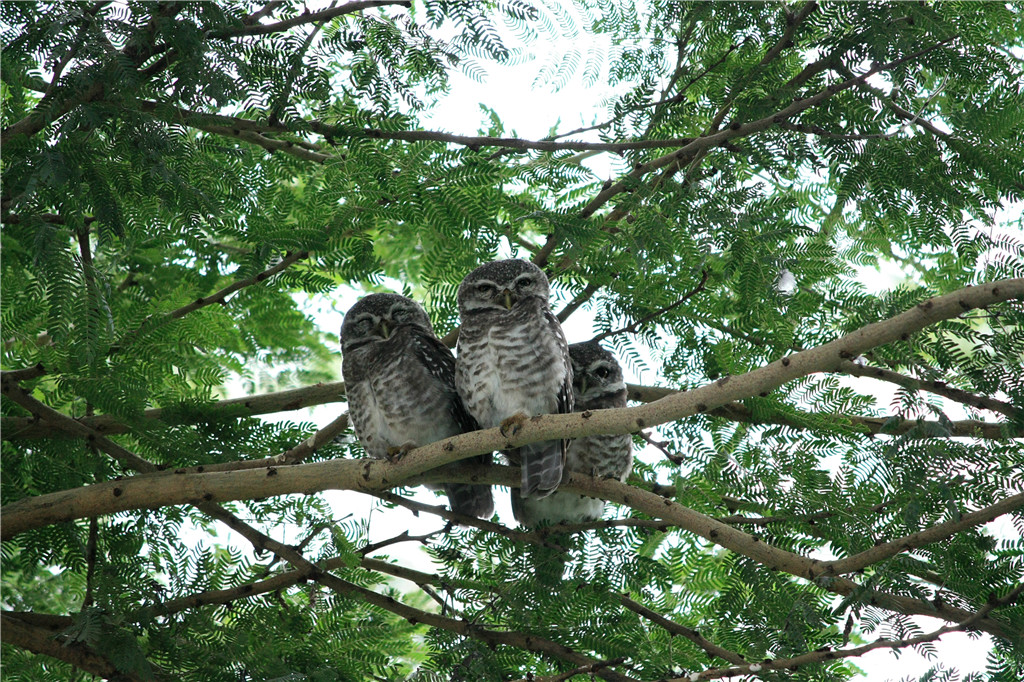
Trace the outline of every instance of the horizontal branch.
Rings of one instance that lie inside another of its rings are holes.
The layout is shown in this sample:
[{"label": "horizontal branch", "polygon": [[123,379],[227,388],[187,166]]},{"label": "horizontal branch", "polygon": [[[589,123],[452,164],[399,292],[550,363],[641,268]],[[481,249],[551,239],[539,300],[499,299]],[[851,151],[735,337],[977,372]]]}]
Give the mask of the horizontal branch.
[{"label": "horizontal branch", "polygon": [[975,420],[962,420],[945,422],[887,417],[872,417],[844,414],[829,415],[798,413],[794,415],[783,413],[755,416],[751,410],[740,403],[732,403],[709,411],[708,414],[730,420],[758,424],[775,424],[800,429],[812,428],[812,420],[826,416],[836,428],[846,427],[863,433],[874,435],[906,435],[911,438],[935,438],[964,437],[1003,440],[1010,438],[1024,437],[1024,428],[1004,423],[997,423]]},{"label": "horizontal branch", "polygon": [[[264,394],[226,399],[198,408],[194,405],[154,408],[143,411],[142,420],[157,420],[169,425],[200,423],[302,409],[317,405],[345,400],[345,382],[329,382]],[[4,439],[51,437],[58,435],[34,418],[24,417],[0,417],[0,432]],[[107,435],[124,433],[132,430],[128,425],[118,421],[111,415],[99,415],[91,417],[83,417],[75,420],[100,433]],[[22,370],[12,370],[23,374],[13,376],[16,381],[20,375],[21,380],[40,376],[46,372],[34,373],[35,367]],[[12,372],[5,372],[2,376],[7,377]]]},{"label": "horizontal branch", "polygon": [[257,145],[271,152],[279,151],[307,161],[323,164],[330,160],[332,156],[315,150],[311,150],[295,142],[267,137],[259,133],[214,125],[191,124],[198,129],[214,134],[236,138]]},{"label": "horizontal branch", "polygon": [[[679,138],[632,140],[606,143],[578,141],[532,140],[514,137],[470,136],[431,130],[395,130],[328,124],[318,120],[295,120],[286,124],[194,111],[150,100],[143,100],[138,103],[143,111],[154,112],[164,120],[179,123],[217,134],[246,140],[275,151],[293,152],[288,147],[296,147],[295,143],[264,137],[268,134],[293,133],[303,131],[315,133],[332,142],[337,139],[354,138],[391,140],[409,142],[438,142],[463,146],[473,149],[492,147],[515,151],[572,151],[581,152],[592,151],[618,153],[634,150],[677,148],[693,142],[694,138]],[[322,163],[332,157],[311,149],[306,157],[295,151],[296,156]]]}]

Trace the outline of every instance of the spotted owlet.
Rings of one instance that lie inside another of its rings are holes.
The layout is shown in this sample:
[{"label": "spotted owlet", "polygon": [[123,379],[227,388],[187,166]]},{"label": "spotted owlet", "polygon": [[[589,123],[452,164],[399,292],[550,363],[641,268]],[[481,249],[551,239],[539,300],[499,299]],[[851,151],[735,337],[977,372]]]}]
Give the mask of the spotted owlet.
[{"label": "spotted owlet", "polygon": [[[566,342],[560,324],[549,308],[549,283],[542,270],[528,261],[512,259],[484,264],[467,275],[457,291],[461,321],[456,364],[456,386],[470,413],[483,428],[501,426],[504,433],[514,432],[531,415],[572,412],[572,370]],[[551,494],[561,482],[566,446],[565,440],[532,443],[503,453],[511,463],[523,467],[519,496],[540,498]]]},{"label": "spotted owlet", "polygon": [[[342,326],[343,370],[351,422],[366,452],[374,458],[392,458],[413,448],[479,428],[466,409],[455,388],[455,361],[451,352],[435,336],[429,319],[422,307],[413,300],[396,294],[380,293],[364,297],[346,313]],[[443,486],[454,512],[488,518],[494,511],[490,486],[452,483]],[[492,455],[481,455],[469,461],[490,463]]]},{"label": "spotted owlet", "polygon": [[[572,344],[568,347],[573,369],[573,388],[575,399],[575,412],[590,410],[625,407],[627,403],[627,392],[621,368],[614,356],[595,342]],[[594,477],[626,479],[632,469],[631,435],[593,435],[569,441],[566,465],[567,470],[589,474]],[[530,526],[545,524],[585,522],[601,518],[605,501],[566,492],[558,492],[544,499],[512,499],[513,512],[520,523]]]}]

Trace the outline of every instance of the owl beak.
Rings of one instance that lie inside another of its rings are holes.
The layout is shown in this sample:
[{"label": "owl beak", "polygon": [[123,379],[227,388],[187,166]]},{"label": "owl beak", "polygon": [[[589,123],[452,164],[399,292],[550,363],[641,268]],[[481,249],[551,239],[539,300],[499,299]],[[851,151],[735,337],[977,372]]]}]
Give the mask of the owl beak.
[{"label": "owl beak", "polygon": [[382,320],[377,324],[377,330],[381,336],[385,339],[389,338],[389,336],[393,329],[389,329],[386,321]]},{"label": "owl beak", "polygon": [[586,393],[587,387],[587,382],[586,377],[581,377],[580,382],[581,382],[580,395],[582,395]]},{"label": "owl beak", "polygon": [[510,310],[511,310],[513,303],[513,295],[511,291],[507,289],[503,290],[505,307]]}]

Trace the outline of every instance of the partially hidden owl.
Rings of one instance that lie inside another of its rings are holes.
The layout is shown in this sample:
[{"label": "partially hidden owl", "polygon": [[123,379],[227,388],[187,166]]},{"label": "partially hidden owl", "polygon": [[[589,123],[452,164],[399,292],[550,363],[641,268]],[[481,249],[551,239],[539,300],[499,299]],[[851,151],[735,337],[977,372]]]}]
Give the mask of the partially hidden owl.
[{"label": "partially hidden owl", "polygon": [[[458,300],[461,322],[456,361],[456,386],[469,412],[483,428],[501,426],[504,433],[515,432],[526,419],[534,415],[571,412],[573,407],[572,370],[566,341],[559,322],[549,309],[549,283],[543,271],[532,263],[517,258],[484,264],[470,272],[459,285]],[[567,442],[555,440],[529,444],[503,453],[511,463],[523,467],[519,496],[541,498],[551,494],[561,482]]]},{"label": "partially hidden owl", "polygon": [[[423,308],[413,300],[397,294],[379,293],[362,298],[346,313],[342,326],[343,371],[351,421],[365,451],[374,458],[394,458],[411,449],[479,428],[467,411],[455,388],[455,361],[451,351],[438,340]],[[494,508],[490,485],[448,483],[443,485],[453,511],[480,517],[490,517]],[[474,462],[491,463],[489,454],[470,458]]]},{"label": "partially hidden owl", "polygon": [[[573,369],[573,387],[576,412],[623,407],[627,405],[627,392],[621,368],[614,355],[603,348],[596,342],[576,343],[568,347]],[[592,435],[570,441],[567,454],[566,469],[602,478],[615,478],[624,482],[632,469],[632,437],[628,434],[616,435]],[[512,507],[517,521],[528,526],[545,524],[585,522],[600,519],[605,505],[605,501],[567,492],[557,492],[544,499],[519,499],[512,495]]]}]

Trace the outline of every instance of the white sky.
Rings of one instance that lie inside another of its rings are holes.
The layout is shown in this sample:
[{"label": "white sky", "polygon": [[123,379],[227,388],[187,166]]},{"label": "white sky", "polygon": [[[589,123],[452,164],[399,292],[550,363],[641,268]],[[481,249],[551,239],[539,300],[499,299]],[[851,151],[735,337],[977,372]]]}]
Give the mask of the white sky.
[{"label": "white sky", "polygon": [[[547,61],[546,55],[539,55],[537,61],[508,68],[489,66],[487,79],[482,84],[457,73],[453,74],[451,94],[428,115],[423,117],[423,128],[473,135],[478,129],[487,127],[487,115],[479,107],[480,102],[499,113],[507,133],[530,139],[541,139],[557,123],[561,132],[602,122],[608,118],[602,100],[608,95],[607,80],[599,77],[594,88],[585,88],[578,76],[560,90],[534,85],[538,69]],[[939,656],[931,661],[912,651],[877,650],[854,660],[865,672],[864,681],[917,679],[936,663],[956,667],[962,675],[983,670],[989,639],[972,640],[962,633],[947,635],[934,644]],[[324,494],[331,503],[337,518],[349,515],[371,518],[372,541],[389,538],[407,529],[414,536],[443,526],[439,519],[425,514],[417,518],[404,509],[370,512],[375,506],[374,498],[351,492],[329,492]],[[338,291],[335,297],[309,300],[310,309],[322,329],[337,335],[344,311],[359,297],[358,291]],[[430,571],[429,559],[415,543],[387,547],[382,553],[398,558],[415,568]],[[310,419],[322,427],[335,417],[342,405],[334,404],[288,414],[276,415],[272,418]],[[565,325],[567,338],[572,342],[590,338],[592,317],[582,309]],[[873,289],[886,289],[901,278],[900,269],[892,267],[881,273],[861,271],[862,281]],[[507,490],[495,489],[499,518],[513,526]],[[597,156],[588,163],[601,176],[613,177],[612,166],[605,157]],[[441,504],[444,499],[418,487],[415,498],[428,503]],[[1017,535],[1010,523],[997,520],[993,529],[1000,535]],[[920,627],[927,632],[944,625],[941,621],[921,617]],[[627,368],[627,382],[654,383],[657,378],[635,376]],[[570,49],[569,45],[553,44],[545,47],[556,52]],[[576,39],[571,47],[585,51],[589,46]],[[312,2],[308,5],[314,11],[327,3]],[[880,405],[888,405],[888,397],[880,395]],[[645,453],[643,457],[661,457],[655,453]]]}]

